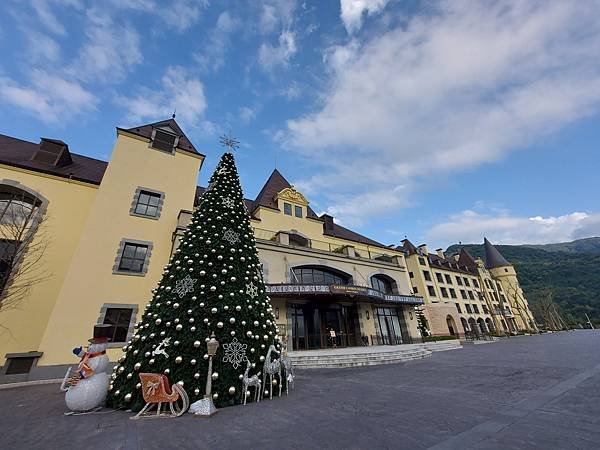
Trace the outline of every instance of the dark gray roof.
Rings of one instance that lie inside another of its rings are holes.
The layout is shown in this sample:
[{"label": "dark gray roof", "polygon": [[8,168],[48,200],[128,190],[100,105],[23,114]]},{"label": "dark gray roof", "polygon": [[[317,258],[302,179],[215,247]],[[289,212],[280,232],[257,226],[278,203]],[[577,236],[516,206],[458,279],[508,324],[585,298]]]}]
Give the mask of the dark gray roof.
[{"label": "dark gray roof", "polygon": [[511,265],[500,253],[485,237],[484,240],[485,258],[486,268],[489,269]]},{"label": "dark gray roof", "polygon": [[[29,170],[96,184],[100,184],[102,178],[107,166],[107,162],[91,158],[70,152],[71,163],[59,166],[50,163],[32,159],[36,153],[40,150],[40,144],[26,141],[0,134],[0,163]],[[59,144],[65,144],[59,140],[43,138],[45,140]]]}]

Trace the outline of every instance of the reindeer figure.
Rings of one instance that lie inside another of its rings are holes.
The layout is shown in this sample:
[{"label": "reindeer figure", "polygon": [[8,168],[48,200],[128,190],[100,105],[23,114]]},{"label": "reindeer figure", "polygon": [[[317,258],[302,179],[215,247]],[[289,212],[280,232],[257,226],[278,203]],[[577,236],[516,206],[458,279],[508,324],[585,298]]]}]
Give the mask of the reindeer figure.
[{"label": "reindeer figure", "polygon": [[272,391],[273,375],[277,373],[279,381],[279,395],[281,395],[282,386],[281,368],[281,364],[279,360],[271,361],[271,353],[273,352],[279,354],[274,345],[270,345],[265,359],[264,366],[263,378],[262,382],[263,386],[267,386],[265,385],[267,375],[269,375],[270,382],[269,387],[269,391],[270,399],[272,399]]},{"label": "reindeer figure", "polygon": [[290,358],[287,353],[287,341],[284,340],[283,344],[284,346],[282,350],[282,355],[280,358],[280,362],[285,372],[285,376],[286,386],[285,384],[286,396],[289,391],[289,385],[291,384],[293,390],[294,386],[294,379],[295,379],[292,362]]},{"label": "reindeer figure", "polygon": [[249,387],[255,387],[254,396],[254,401],[259,403],[261,395],[261,388],[262,384],[257,374],[253,375],[252,377],[248,377],[249,369],[250,371],[251,364],[248,358],[246,358],[247,366],[243,376],[242,383],[242,388],[243,404],[246,405],[247,397],[246,393],[247,393]]},{"label": "reindeer figure", "polygon": [[166,352],[166,347],[170,346],[170,342],[171,338],[170,337],[165,339],[152,351],[152,355],[155,356],[162,355],[166,357],[168,360],[169,356]]}]

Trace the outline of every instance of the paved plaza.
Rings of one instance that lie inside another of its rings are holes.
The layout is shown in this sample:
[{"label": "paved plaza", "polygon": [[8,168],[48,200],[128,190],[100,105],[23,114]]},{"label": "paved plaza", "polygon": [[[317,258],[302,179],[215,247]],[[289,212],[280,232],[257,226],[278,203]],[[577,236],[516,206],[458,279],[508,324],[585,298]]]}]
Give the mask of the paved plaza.
[{"label": "paved plaza", "polygon": [[485,345],[469,345],[460,350],[434,353],[430,358],[398,364],[345,369],[299,370],[295,391],[287,397],[250,405],[226,408],[210,419],[199,419],[189,415],[176,419],[129,421],[131,414],[119,411],[72,417],[65,416],[64,394],[60,393],[57,385],[43,385],[0,390],[0,448],[7,449],[139,449],[204,448],[216,449],[239,448],[268,449],[364,448],[425,449],[600,449],[600,331],[576,331],[544,335],[516,337]]}]

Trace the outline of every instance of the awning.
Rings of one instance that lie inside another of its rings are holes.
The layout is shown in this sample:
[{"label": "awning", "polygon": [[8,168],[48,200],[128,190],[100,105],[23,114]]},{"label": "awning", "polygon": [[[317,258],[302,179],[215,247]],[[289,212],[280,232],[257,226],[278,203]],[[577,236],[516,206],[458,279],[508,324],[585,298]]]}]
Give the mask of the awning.
[{"label": "awning", "polygon": [[379,303],[387,303],[413,305],[421,305],[425,303],[421,296],[387,294],[378,290],[365,286],[331,284],[333,285],[301,284],[266,284],[266,292],[271,295],[286,296],[317,296],[330,295],[347,297],[368,300]]}]

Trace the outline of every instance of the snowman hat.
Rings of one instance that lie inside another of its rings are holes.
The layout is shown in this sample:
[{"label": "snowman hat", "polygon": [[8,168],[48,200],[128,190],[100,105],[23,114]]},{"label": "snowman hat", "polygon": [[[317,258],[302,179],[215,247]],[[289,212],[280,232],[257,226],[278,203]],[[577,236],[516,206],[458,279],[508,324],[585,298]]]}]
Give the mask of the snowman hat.
[{"label": "snowman hat", "polygon": [[88,340],[90,343],[95,344],[105,343],[109,341],[111,336],[111,330],[112,326],[107,324],[96,324],[94,327],[94,331],[93,338]]}]

